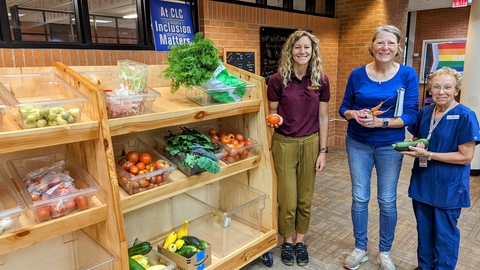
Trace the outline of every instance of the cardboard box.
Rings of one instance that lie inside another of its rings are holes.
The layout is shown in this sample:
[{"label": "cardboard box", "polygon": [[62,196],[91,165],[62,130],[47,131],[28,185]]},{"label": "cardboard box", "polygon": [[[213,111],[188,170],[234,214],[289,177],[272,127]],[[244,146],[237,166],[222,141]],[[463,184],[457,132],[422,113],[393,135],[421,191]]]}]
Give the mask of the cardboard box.
[{"label": "cardboard box", "polygon": [[172,252],[164,248],[160,245],[158,245],[158,249],[160,253],[164,255],[171,260],[176,263],[176,270],[200,270],[204,269],[209,266],[212,262],[211,253],[211,246],[209,245],[206,249],[201,251],[195,255],[190,258],[187,258]]}]

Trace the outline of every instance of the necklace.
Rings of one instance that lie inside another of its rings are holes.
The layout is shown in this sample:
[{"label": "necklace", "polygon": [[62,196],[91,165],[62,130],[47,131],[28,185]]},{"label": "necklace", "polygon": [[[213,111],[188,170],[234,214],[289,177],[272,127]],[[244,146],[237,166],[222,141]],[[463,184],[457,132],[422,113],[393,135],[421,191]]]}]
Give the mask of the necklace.
[{"label": "necklace", "polygon": [[442,119],[449,111],[455,107],[456,103],[455,100],[442,114],[436,121],[434,120],[436,111],[436,104],[432,112],[432,116],[430,122],[429,131],[427,136],[427,140],[430,140],[431,136],[433,131]]}]

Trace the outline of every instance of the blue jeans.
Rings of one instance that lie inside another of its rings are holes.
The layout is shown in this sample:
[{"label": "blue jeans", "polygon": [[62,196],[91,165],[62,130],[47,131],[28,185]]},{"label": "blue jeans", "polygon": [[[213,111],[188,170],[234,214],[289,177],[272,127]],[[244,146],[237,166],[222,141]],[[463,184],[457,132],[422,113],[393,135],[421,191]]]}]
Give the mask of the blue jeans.
[{"label": "blue jeans", "polygon": [[377,175],[377,199],[380,210],[380,220],[379,235],[380,233],[379,252],[385,252],[390,251],[394,238],[395,229],[397,221],[397,209],[396,205],[397,189],[398,180],[403,159],[403,155],[392,149],[391,145],[385,146],[369,146],[361,143],[347,136],[346,139],[346,147],[352,185],[352,202],[351,213],[353,225],[353,233],[355,240],[355,247],[364,250],[367,248],[368,218],[368,206],[370,198],[370,181],[373,167],[375,166]]}]

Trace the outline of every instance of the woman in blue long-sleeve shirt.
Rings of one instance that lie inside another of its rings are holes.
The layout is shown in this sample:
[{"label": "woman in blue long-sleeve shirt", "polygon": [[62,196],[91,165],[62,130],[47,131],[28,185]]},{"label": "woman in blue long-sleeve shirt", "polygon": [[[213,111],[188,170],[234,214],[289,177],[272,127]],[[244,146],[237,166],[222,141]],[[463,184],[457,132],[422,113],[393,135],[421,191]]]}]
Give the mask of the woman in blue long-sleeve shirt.
[{"label": "woman in blue long-sleeve shirt", "polygon": [[[390,251],[393,241],[397,219],[396,196],[398,179],[404,156],[392,149],[391,144],[405,139],[405,126],[415,123],[418,112],[418,78],[414,69],[400,64],[394,61],[396,57],[403,55],[400,45],[402,35],[399,29],[390,25],[384,25],[376,29],[368,49],[375,61],[352,71],[348,80],[343,100],[339,109],[339,114],[348,121],[346,144],[352,187],[352,202],[351,213],[353,224],[353,233],[355,240],[355,248],[344,262],[344,269],[357,269],[360,263],[367,260],[368,205],[370,198],[370,183],[372,170],[374,166],[377,174],[377,198],[380,210],[380,233],[379,252],[377,259],[381,270],[394,270],[395,266],[390,256]],[[396,108],[399,87],[404,89],[403,108]],[[400,117],[394,115],[395,109],[403,109],[403,113]],[[374,108],[381,103],[380,108]]]}]

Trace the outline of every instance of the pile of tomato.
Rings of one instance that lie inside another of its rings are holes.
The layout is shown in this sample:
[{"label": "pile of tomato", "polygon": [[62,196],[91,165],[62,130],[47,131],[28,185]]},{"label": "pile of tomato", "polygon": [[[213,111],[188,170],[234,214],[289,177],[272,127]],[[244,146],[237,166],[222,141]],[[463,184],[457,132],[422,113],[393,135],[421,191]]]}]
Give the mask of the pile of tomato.
[{"label": "pile of tomato", "polygon": [[229,133],[224,130],[211,128],[209,130],[209,135],[212,141],[218,141],[227,147],[224,147],[226,154],[222,159],[224,161],[228,163],[233,163],[239,160],[242,160],[248,158],[250,150],[254,148],[254,141],[246,137],[240,133]]},{"label": "pile of tomato", "polygon": [[[147,152],[140,153],[136,151],[131,151],[126,154],[126,156],[117,162],[131,177],[133,177],[170,167],[170,163],[164,159],[152,160],[152,156]],[[164,173],[151,176],[151,174],[147,177],[143,177],[139,179],[130,180],[126,177],[118,173],[118,182],[125,190],[131,194],[133,194],[163,185],[168,181],[168,174]]]}]

